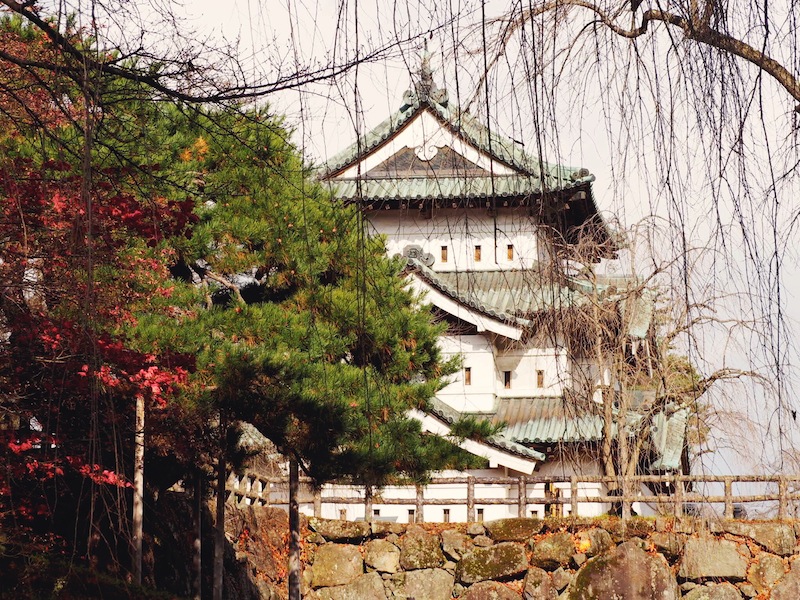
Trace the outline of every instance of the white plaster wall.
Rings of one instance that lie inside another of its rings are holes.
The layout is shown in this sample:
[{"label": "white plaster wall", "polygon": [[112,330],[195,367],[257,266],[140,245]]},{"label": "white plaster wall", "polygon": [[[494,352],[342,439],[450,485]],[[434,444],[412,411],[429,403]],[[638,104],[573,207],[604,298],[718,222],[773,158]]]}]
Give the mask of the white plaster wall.
[{"label": "white plaster wall", "polygon": [[[378,211],[367,213],[374,234],[385,235],[388,255],[402,254],[407,245],[418,245],[435,258],[432,270],[444,272],[452,271],[514,269],[532,268],[538,262],[536,223],[524,211],[499,209],[496,219],[489,216],[483,208],[468,209],[435,209],[432,218],[424,219],[416,208],[403,211]],[[481,245],[481,261],[475,261],[475,245]],[[442,262],[442,246],[447,246],[447,262]],[[513,259],[508,259],[508,244],[513,245]],[[495,240],[495,225],[497,229]]]},{"label": "white plaster wall", "polygon": [[[496,371],[493,346],[487,337],[482,335],[466,335],[462,336],[442,336],[439,341],[444,357],[460,356],[462,363],[460,370],[450,377],[451,383],[438,393],[437,397],[455,409],[462,412],[486,412],[494,410]],[[471,385],[464,385],[464,370],[467,366],[471,369]]]}]

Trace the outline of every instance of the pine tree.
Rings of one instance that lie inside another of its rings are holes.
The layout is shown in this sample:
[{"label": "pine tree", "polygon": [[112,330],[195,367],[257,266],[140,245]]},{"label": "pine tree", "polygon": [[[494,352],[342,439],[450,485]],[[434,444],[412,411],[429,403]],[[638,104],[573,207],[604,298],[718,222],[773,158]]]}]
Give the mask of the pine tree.
[{"label": "pine tree", "polygon": [[[298,465],[317,486],[338,477],[366,487],[367,491],[402,477],[421,482],[432,469],[473,466],[479,461],[446,439],[422,434],[420,423],[409,416],[410,409],[424,409],[456,364],[443,361],[436,342],[441,329],[401,277],[402,262],[386,258],[382,239],[367,237],[362,213],[337,203],[313,180],[279,120],[257,109],[246,114],[217,112],[174,115],[175,136],[171,142],[175,169],[196,191],[199,221],[194,225],[191,237],[176,245],[173,273],[180,282],[170,296],[150,305],[135,329],[141,344],[159,353],[177,352],[197,357],[190,405],[221,424],[220,442],[228,444],[227,424],[245,420],[255,426],[291,460],[292,490],[296,489]],[[222,505],[219,501],[214,597],[221,597]],[[299,554],[295,496],[290,501],[293,557]],[[226,449],[218,457],[218,499],[224,496]],[[290,571],[290,596],[299,597],[299,564],[295,560]]]}]

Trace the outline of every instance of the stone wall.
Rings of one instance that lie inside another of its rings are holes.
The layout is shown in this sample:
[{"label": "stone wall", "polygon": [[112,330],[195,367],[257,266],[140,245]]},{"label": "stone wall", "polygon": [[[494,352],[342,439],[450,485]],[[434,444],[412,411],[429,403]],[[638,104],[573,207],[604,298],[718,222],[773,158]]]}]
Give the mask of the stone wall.
[{"label": "stone wall", "polygon": [[636,518],[624,524],[618,519],[612,517],[593,519],[507,519],[488,523],[403,525],[379,522],[373,524],[310,519],[304,542],[303,597],[312,600],[375,600],[388,598],[426,600],[458,598],[466,600],[606,600],[671,599],[700,600],[735,600],[749,598],[780,600],[800,600],[800,555],[794,523],[731,521],[708,523],[690,519]]}]

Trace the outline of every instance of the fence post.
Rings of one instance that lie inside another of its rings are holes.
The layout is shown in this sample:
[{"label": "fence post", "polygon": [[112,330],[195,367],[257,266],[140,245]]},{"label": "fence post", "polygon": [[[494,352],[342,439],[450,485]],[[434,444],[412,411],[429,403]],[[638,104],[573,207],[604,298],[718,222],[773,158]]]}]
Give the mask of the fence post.
[{"label": "fence post", "polygon": [[732,485],[733,481],[731,477],[724,477],[724,518],[729,519],[733,519]]},{"label": "fence post", "polygon": [[523,519],[526,515],[527,501],[527,490],[526,479],[525,475],[521,475],[518,479],[518,517]]},{"label": "fence post", "polygon": [[422,485],[416,484],[416,523],[424,523],[423,507],[424,509],[424,490]]},{"label": "fence post", "polygon": [[673,496],[674,500],[673,513],[676,518],[679,518],[683,516],[683,507],[684,499],[683,501],[684,489],[683,482],[681,473],[679,472],[674,475],[674,487]]},{"label": "fence post", "polygon": [[785,477],[782,475],[778,478],[779,494],[778,519],[783,520],[787,518],[787,482]]},{"label": "fence post", "polygon": [[617,489],[621,491],[621,518],[624,523],[631,518],[630,486],[628,477],[622,475],[620,478],[620,482]]},{"label": "fence post", "polygon": [[470,475],[467,478],[467,522],[475,522],[475,489],[474,476]]},{"label": "fence post", "polygon": [[322,514],[322,503],[321,490],[317,489],[314,493],[313,508],[314,516],[317,518],[321,518]]},{"label": "fence post", "polygon": [[578,484],[577,475],[573,474],[570,477],[570,493],[571,517],[578,517]]}]

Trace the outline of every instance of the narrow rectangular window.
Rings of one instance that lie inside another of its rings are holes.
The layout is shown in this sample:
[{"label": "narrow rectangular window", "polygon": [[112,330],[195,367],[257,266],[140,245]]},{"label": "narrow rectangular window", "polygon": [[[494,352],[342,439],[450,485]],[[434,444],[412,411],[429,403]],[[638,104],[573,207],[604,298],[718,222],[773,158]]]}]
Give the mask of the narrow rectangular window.
[{"label": "narrow rectangular window", "polygon": [[474,250],[474,260],[477,262],[481,261],[481,246],[479,245],[475,245]]},{"label": "narrow rectangular window", "polygon": [[465,367],[464,370],[464,385],[471,385],[471,367]]},{"label": "narrow rectangular window", "polygon": [[449,523],[450,521],[450,509],[443,509],[443,522],[445,523]]},{"label": "narrow rectangular window", "polygon": [[441,246],[441,262],[445,264],[448,260],[448,247],[446,246]]},{"label": "narrow rectangular window", "polygon": [[542,370],[537,370],[536,373],[537,383],[537,387],[539,388],[543,388],[544,386],[544,371]]},{"label": "narrow rectangular window", "polygon": [[477,511],[477,521],[479,522],[483,522],[484,518],[484,509],[482,508],[478,508]]},{"label": "narrow rectangular window", "polygon": [[347,513],[346,509],[340,509],[339,512],[339,520],[343,520],[343,521],[347,520]]},{"label": "narrow rectangular window", "polygon": [[408,509],[408,523],[415,523],[415,509]]},{"label": "narrow rectangular window", "polygon": [[507,390],[511,388],[511,371],[503,371],[504,386]]},{"label": "narrow rectangular window", "polygon": [[514,259],[514,248],[513,244],[508,244],[507,247],[507,259],[510,261]]}]

